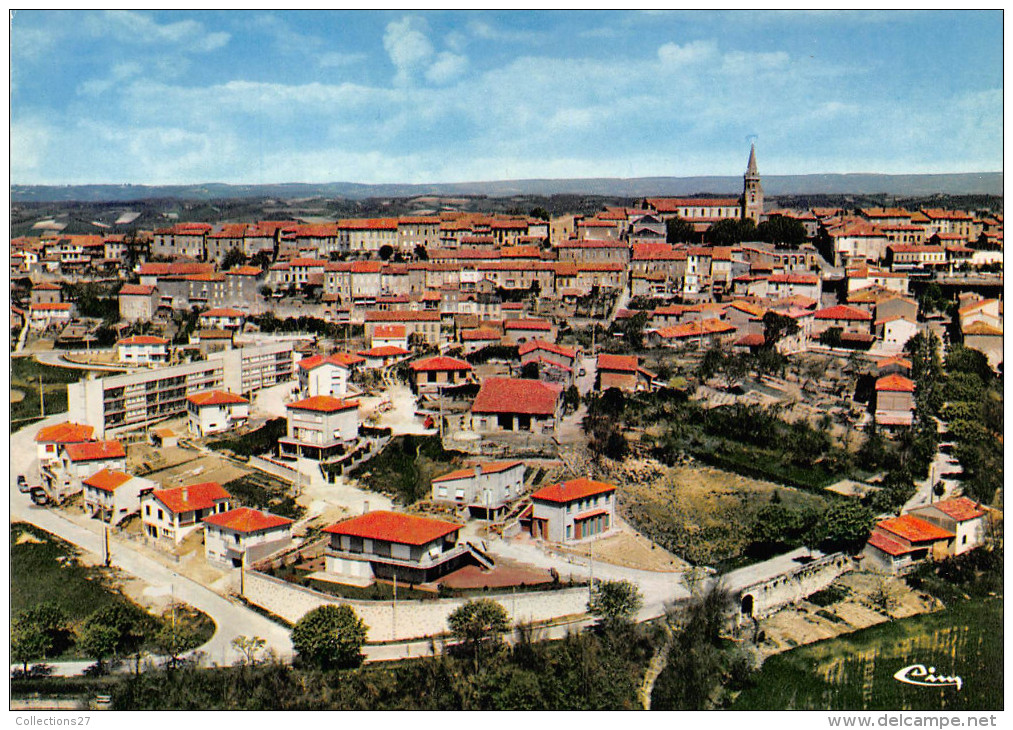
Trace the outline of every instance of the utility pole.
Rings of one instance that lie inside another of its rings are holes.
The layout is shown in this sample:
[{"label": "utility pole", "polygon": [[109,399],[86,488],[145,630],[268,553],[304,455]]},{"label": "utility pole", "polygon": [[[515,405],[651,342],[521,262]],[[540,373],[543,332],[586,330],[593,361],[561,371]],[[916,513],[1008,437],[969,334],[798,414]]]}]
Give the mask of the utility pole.
[{"label": "utility pole", "polygon": [[39,378],[39,386],[40,408],[40,413],[42,418],[45,418],[44,393],[42,382],[42,377],[40,373]]},{"label": "utility pole", "polygon": [[393,576],[393,589],[392,612],[392,630],[391,639],[396,640],[396,604],[397,582],[396,567]]}]

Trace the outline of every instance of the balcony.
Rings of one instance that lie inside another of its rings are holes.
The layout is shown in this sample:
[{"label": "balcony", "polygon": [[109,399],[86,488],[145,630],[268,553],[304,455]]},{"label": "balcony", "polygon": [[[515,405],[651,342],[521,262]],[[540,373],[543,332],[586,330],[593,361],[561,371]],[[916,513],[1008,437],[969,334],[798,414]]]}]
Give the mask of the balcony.
[{"label": "balcony", "polygon": [[387,555],[357,551],[336,549],[332,547],[328,547],[325,554],[335,558],[372,562],[418,569],[427,569],[435,567],[465,554],[469,551],[464,543],[458,543],[453,546],[434,556],[429,553],[424,554],[420,559],[404,558],[397,558]]}]

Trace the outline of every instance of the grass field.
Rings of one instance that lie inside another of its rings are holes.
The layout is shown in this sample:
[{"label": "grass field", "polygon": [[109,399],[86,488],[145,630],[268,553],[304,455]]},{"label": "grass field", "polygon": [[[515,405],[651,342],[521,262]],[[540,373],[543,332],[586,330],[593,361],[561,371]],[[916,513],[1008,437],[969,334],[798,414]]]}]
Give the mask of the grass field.
[{"label": "grass field", "polygon": [[27,419],[38,418],[41,413],[39,393],[39,379],[41,375],[47,415],[68,411],[66,384],[76,382],[87,375],[87,371],[51,366],[40,363],[31,357],[11,358],[11,388],[20,391],[24,396],[22,400],[11,404],[10,409],[12,430],[19,429],[28,423]]},{"label": "grass field", "polygon": [[[740,694],[731,709],[744,710],[1001,710],[1003,706],[1003,606],[1002,597],[956,602],[943,611],[879,625],[855,633],[805,646],[769,658],[755,677],[755,685]],[[959,692],[955,687],[937,688],[908,685],[894,679],[895,672],[914,663],[936,668],[935,674],[961,677],[963,685]]]}]

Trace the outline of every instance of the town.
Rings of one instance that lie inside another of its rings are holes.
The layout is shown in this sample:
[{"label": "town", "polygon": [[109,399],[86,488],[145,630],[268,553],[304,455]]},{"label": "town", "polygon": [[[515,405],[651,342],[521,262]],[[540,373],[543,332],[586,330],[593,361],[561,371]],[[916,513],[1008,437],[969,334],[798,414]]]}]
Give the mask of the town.
[{"label": "town", "polygon": [[[468,612],[487,611],[501,635],[522,624],[553,640],[608,621],[661,622],[714,590],[727,597],[720,632],[757,662],[801,645],[939,610],[954,592],[976,594],[998,571],[1001,612],[1003,286],[1001,208],[787,207],[765,197],[755,146],[738,196],[647,197],[588,214],[470,212],[438,198],[415,201],[413,214],[392,217],[204,222],[172,219],[148,231],[133,227],[127,211],[108,234],[67,234],[52,219],[11,241],[12,550],[58,538],[95,557],[130,600],[152,613],[181,610],[211,617],[214,629],[149,653],[219,667],[268,653],[282,661],[312,659],[311,623],[350,607],[359,639],[351,655],[371,665],[438,653],[467,634]],[[31,610],[15,620],[14,656],[23,677],[61,653],[33,634]],[[99,666],[142,650],[104,642],[88,617],[78,657]],[[654,673],[656,698],[679,694]]]}]

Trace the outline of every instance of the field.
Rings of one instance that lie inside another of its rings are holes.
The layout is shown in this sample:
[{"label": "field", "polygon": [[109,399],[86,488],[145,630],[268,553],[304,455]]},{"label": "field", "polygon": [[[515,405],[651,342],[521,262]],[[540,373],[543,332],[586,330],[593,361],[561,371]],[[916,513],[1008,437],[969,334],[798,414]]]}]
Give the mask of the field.
[{"label": "field", "polygon": [[[956,602],[943,611],[888,623],[836,638],[805,646],[769,658],[755,677],[755,685],[741,693],[731,708],[743,710],[999,710],[1003,708],[1003,653],[1002,598]],[[960,676],[963,687],[934,688],[904,684],[894,679],[895,672],[914,663],[935,668],[935,675]]]},{"label": "field", "polygon": [[808,507],[818,510],[825,508],[827,501],[819,496],[709,467],[695,465],[667,467],[656,462],[630,462],[617,478],[622,487],[619,492],[619,504],[624,517],[641,532],[674,554],[692,563],[712,565],[729,562],[741,557],[751,542],[750,531],[756,512],[762,507],[770,504],[775,494],[785,508]]},{"label": "field", "polygon": [[11,359],[11,390],[20,393],[22,397],[18,400],[12,397],[10,406],[11,429],[16,430],[26,425],[27,421],[39,417],[41,412],[39,394],[39,379],[41,375],[45,401],[45,408],[47,415],[67,411],[67,384],[75,382],[86,376],[87,371],[51,366],[39,363],[33,357],[17,357]]},{"label": "field", "polygon": [[357,478],[364,488],[394,496],[401,504],[408,505],[429,496],[432,478],[453,470],[457,459],[466,456],[460,452],[448,451],[443,448],[438,436],[420,436],[406,435],[394,437],[380,453],[351,472],[351,476]]}]

